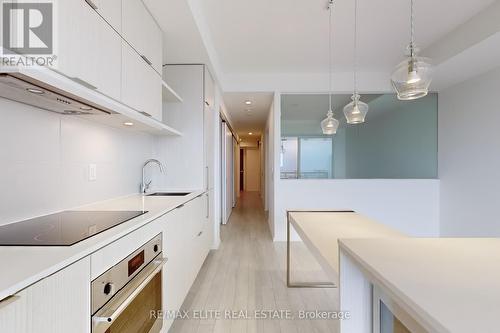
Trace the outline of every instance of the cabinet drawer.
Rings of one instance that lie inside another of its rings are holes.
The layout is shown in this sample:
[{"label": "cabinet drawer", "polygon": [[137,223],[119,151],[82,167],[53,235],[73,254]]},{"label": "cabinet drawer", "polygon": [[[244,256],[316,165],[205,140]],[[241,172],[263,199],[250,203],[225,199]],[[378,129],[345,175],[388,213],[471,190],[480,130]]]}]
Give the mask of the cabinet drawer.
[{"label": "cabinet drawer", "polygon": [[87,257],[32,285],[10,298],[0,303],[0,332],[25,333],[64,333],[68,332],[81,333],[90,333],[90,293],[89,258]]},{"label": "cabinet drawer", "polygon": [[165,217],[160,217],[152,222],[132,232],[110,244],[95,252],[91,256],[91,279],[93,280],[105,272],[110,268],[125,258],[131,253],[146,243],[162,231],[161,224],[164,218]]}]

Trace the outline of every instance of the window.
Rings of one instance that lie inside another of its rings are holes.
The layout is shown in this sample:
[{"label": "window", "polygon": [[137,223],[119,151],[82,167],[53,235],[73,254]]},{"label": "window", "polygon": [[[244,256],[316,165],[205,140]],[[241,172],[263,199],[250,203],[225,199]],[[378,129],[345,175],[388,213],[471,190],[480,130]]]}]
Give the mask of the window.
[{"label": "window", "polygon": [[364,124],[354,125],[347,125],[342,111],[344,106],[350,102],[350,95],[334,95],[333,102],[336,117],[341,123],[335,136],[326,136],[321,133],[320,123],[326,116],[328,105],[328,95],[320,94],[286,94],[281,96],[281,179],[316,179],[331,178],[364,179],[374,178],[389,179],[431,179],[437,177],[437,119],[438,111],[437,94],[432,94],[414,101],[399,101],[394,94],[365,94],[362,99],[369,105],[370,109]]},{"label": "window", "polygon": [[333,173],[332,165],[333,163],[333,142],[332,137],[287,137],[282,139],[281,146],[281,179],[310,179],[333,178]]},{"label": "window", "polygon": [[298,178],[298,142],[297,138],[293,138],[282,138],[281,142],[280,165],[281,174],[281,178],[286,179],[294,179]]}]

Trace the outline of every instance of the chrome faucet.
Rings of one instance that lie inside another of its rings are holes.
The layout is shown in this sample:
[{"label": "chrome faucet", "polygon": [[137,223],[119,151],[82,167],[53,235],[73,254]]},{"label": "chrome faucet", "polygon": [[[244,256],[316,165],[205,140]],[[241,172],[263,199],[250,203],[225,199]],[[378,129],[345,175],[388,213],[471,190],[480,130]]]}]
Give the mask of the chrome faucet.
[{"label": "chrome faucet", "polygon": [[158,165],[159,168],[161,173],[163,173],[165,169],[162,163],[156,159],[148,159],[144,164],[142,170],[142,181],[140,191],[141,189],[141,193],[145,194],[149,188],[151,184],[152,180],[149,180],[147,183],[145,180],[145,168],[150,164],[154,164]]}]

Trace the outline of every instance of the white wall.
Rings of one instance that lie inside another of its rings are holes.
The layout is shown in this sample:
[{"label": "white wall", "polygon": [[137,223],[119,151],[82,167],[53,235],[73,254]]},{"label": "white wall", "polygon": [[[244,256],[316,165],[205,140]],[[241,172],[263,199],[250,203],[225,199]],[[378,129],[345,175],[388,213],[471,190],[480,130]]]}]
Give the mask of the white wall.
[{"label": "white wall", "polygon": [[439,236],[439,180],[395,180],[374,179],[366,180],[362,179],[294,180],[281,180],[279,174],[280,144],[281,130],[280,125],[281,102],[280,94],[276,92],[273,111],[267,124],[272,124],[272,135],[270,140],[274,140],[272,156],[273,181],[275,185],[271,194],[273,203],[270,210],[270,224],[275,241],[286,241],[286,210],[299,209],[351,209],[377,221],[393,227],[411,236]]},{"label": "white wall", "polygon": [[500,237],[500,218],[498,214],[498,206],[500,202],[500,131],[499,127],[500,119],[500,109],[497,95],[500,91],[500,68],[444,90],[439,93],[439,174],[441,181],[441,232],[443,236],[479,236]]},{"label": "white wall", "polygon": [[[139,185],[141,181],[141,167],[145,160],[152,157],[153,137],[147,134],[111,128],[74,117],[60,115],[0,98],[0,140],[1,144],[0,155],[0,188],[0,225],[93,202],[139,192]],[[90,163],[97,164],[97,181],[87,181],[87,170]]]},{"label": "white wall", "polygon": [[286,241],[286,210],[303,209],[325,209],[329,210],[342,209],[353,210],[386,225],[390,226],[404,233],[413,236],[428,237],[439,236],[439,180],[371,180],[337,179],[321,180],[305,179],[303,180],[279,180],[278,185],[282,196],[276,198],[275,241]]}]

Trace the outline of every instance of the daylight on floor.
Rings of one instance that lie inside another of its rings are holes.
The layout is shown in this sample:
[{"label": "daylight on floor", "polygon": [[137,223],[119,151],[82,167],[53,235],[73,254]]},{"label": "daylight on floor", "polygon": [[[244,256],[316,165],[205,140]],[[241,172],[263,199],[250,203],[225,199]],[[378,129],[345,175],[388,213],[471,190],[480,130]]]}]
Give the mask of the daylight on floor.
[{"label": "daylight on floor", "polygon": [[500,185],[500,114],[495,95],[500,92],[500,0],[252,0],[0,0],[0,185],[0,263],[0,333],[500,333],[500,251],[500,218],[496,216]]}]

